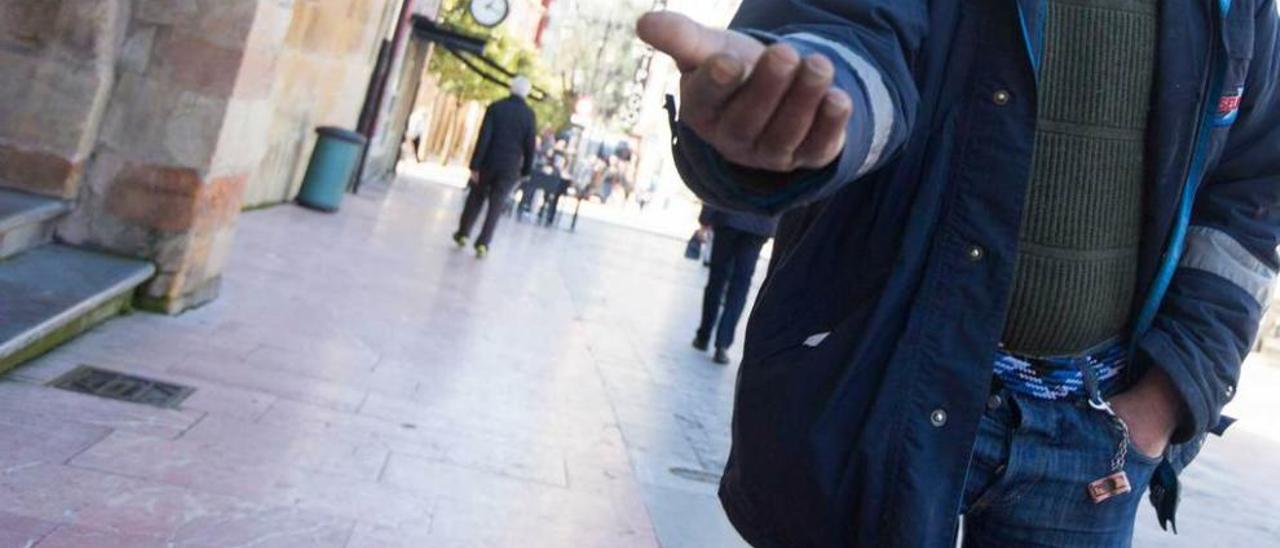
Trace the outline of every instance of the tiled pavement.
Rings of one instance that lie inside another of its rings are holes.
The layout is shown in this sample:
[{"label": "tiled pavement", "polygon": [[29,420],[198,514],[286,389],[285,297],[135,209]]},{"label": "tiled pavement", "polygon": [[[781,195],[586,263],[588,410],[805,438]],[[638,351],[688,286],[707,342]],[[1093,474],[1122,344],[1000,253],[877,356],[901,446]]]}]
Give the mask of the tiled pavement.
[{"label": "tiled pavement", "polygon": [[[489,260],[477,261],[447,242],[461,198],[456,190],[405,183],[385,192],[349,200],[343,213],[331,217],[288,206],[245,215],[220,301],[175,319],[138,314],[111,323],[0,381],[0,546],[176,546],[421,547],[482,546],[716,547],[741,545],[718,510],[711,479],[724,463],[734,369],[714,366],[687,347],[697,311],[703,270],[681,258],[682,242],[589,222],[576,234],[508,223]],[[1212,446],[1185,503],[1182,538],[1155,536],[1145,524],[1138,543],[1145,546],[1259,546],[1259,540],[1280,538],[1276,446],[1248,433]],[[199,390],[177,410],[160,410],[57,391],[42,384],[83,363],[189,384]],[[1231,523],[1233,534],[1218,534],[1220,522]]]}]

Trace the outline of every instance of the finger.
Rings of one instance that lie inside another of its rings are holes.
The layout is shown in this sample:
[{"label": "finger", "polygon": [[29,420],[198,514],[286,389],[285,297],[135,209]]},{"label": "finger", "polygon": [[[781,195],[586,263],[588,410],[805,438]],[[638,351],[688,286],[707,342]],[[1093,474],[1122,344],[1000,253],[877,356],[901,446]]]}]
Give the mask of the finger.
[{"label": "finger", "polygon": [[700,24],[686,16],[672,12],[651,12],[641,17],[637,23],[636,31],[639,38],[656,49],[670,55],[676,62],[682,72],[692,72],[714,55],[723,52],[732,52],[750,66],[764,50],[764,45],[757,40],[741,33],[720,29],[713,29]]},{"label": "finger", "polygon": [[798,75],[801,60],[794,48],[784,43],[769,47],[755,67],[747,81],[728,103],[719,119],[715,140],[725,155],[739,158],[752,155],[757,140],[763,132]]},{"label": "finger", "polygon": [[853,112],[852,99],[844,92],[837,89],[831,89],[825,95],[820,109],[808,136],[796,152],[796,168],[818,169],[825,167],[834,161],[843,150],[846,138],[846,130]]},{"label": "finger", "polygon": [[823,101],[833,82],[834,67],[824,55],[814,54],[805,59],[794,82],[761,135],[754,144],[754,155],[763,166],[774,171],[788,171],[794,166],[796,153],[808,136],[823,105]]},{"label": "finger", "polygon": [[692,128],[705,139],[713,139],[716,126],[726,101],[741,87],[746,69],[742,62],[731,54],[722,53],[711,56],[701,67],[686,77],[682,85],[681,120]]}]

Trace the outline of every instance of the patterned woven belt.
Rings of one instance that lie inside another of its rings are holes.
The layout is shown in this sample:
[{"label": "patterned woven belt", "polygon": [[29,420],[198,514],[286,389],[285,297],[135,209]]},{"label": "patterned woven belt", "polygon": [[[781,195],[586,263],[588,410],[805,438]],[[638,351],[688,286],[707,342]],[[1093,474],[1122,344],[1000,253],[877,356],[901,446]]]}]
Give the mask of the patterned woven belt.
[{"label": "patterned woven belt", "polygon": [[1063,358],[1022,358],[999,350],[994,365],[995,376],[1009,390],[1043,400],[1053,401],[1084,398],[1088,396],[1082,367],[1087,366],[1095,372],[1102,394],[1111,393],[1111,388],[1118,382],[1129,361],[1129,349],[1127,344],[1115,343],[1081,357]]}]

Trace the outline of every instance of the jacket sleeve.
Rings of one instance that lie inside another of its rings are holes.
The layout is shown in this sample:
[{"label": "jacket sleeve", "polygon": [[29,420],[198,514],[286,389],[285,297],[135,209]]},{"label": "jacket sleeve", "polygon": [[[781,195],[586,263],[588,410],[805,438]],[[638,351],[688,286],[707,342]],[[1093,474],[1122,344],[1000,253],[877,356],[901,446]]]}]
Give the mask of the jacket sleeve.
[{"label": "jacket sleeve", "polygon": [[1235,396],[1242,363],[1248,355],[1270,296],[1280,262],[1276,252],[1280,239],[1280,62],[1274,1],[1267,0],[1257,14],[1255,28],[1255,51],[1238,117],[1228,136],[1220,161],[1207,176],[1197,196],[1181,261],[1151,328],[1139,341],[1140,356],[1167,372],[1186,403],[1190,417],[1175,436],[1175,442],[1184,442],[1218,426],[1221,410]]},{"label": "jacket sleeve", "polygon": [[493,137],[493,123],[494,109],[492,105],[486,111],[482,123],[477,142],[470,164],[471,171],[477,171],[481,170]]},{"label": "jacket sleeve", "polygon": [[698,219],[699,224],[702,226],[709,226],[713,225],[714,217],[714,210],[710,207],[704,204],[701,209]]},{"label": "jacket sleeve", "polygon": [[[853,121],[848,125],[846,145],[838,159],[827,168],[782,174],[749,170],[730,164],[686,126],[676,123],[676,164],[687,184],[704,200],[726,208],[770,215],[829,196],[842,187],[884,164],[907,140],[919,99],[909,66],[927,31],[927,3],[922,0],[745,0],[730,27],[768,43],[781,41],[792,45],[803,55],[818,52],[828,57],[836,68],[835,83],[853,98]],[[772,191],[759,193],[757,181],[767,181]]]}]

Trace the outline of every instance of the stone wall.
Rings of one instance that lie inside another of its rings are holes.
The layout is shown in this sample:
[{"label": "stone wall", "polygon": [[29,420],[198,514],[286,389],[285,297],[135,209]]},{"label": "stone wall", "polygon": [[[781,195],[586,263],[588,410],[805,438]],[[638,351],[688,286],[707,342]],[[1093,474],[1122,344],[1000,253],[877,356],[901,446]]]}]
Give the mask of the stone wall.
[{"label": "stone wall", "polygon": [[310,153],[315,125],[354,126],[379,47],[400,5],[400,0],[0,0],[0,161],[0,186],[74,200],[73,213],[59,226],[58,237],[68,243],[153,260],[159,275],[144,288],[140,305],[173,313],[216,297],[221,272],[232,243],[237,216],[243,207],[291,199]]},{"label": "stone wall", "polygon": [[142,290],[141,306],[173,313],[215,298],[234,236],[238,215],[244,206],[282,201],[291,196],[310,151],[312,126],[324,124],[355,125],[378,43],[389,21],[388,7],[398,0],[0,0],[4,13],[2,54],[29,74],[27,85],[0,88],[0,105],[29,105],[22,109],[0,106],[0,154],[23,161],[7,161],[0,184],[76,199],[73,214],[60,225],[58,236],[69,243],[155,260],[159,274]]},{"label": "stone wall", "polygon": [[0,129],[0,186],[63,198],[74,197],[97,136],[115,78],[116,61],[124,44],[124,36],[129,16],[130,0],[0,0]]},{"label": "stone wall", "polygon": [[244,120],[252,119],[254,104],[267,95],[264,87],[255,84],[255,77],[271,75],[271,34],[288,19],[272,15],[289,2],[277,0],[133,0],[102,126],[73,213],[60,227],[59,237],[71,243],[149,259],[157,262],[158,274],[143,290],[142,305],[170,313],[204,302],[216,296],[221,269],[230,245],[245,183],[259,155],[264,140],[244,130]]},{"label": "stone wall", "polygon": [[391,0],[294,0],[290,16],[290,22],[276,61],[276,74],[270,85],[270,111],[260,119],[266,124],[260,129],[268,136],[265,152],[251,175],[244,199],[245,207],[256,207],[290,200],[296,195],[314,144],[316,127],[330,125],[354,129],[362,106],[381,40],[386,36],[397,14],[399,2]]},{"label": "stone wall", "polygon": [[[369,69],[346,73],[334,69],[354,62],[369,65],[389,0],[134,0],[121,48],[114,87],[110,92],[92,160],[88,165],[76,209],[58,234],[69,242],[155,260],[159,272],[141,297],[143,306],[172,313],[215,298],[245,195],[260,196],[293,184],[289,172],[306,160],[307,136],[279,128],[331,122],[353,124]],[[281,162],[281,150],[295,150],[293,157]]]}]

